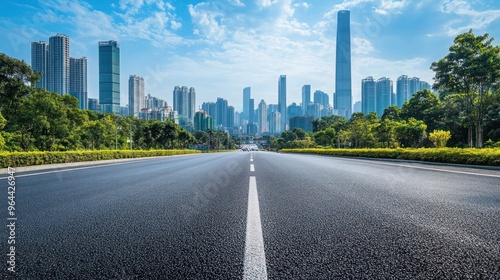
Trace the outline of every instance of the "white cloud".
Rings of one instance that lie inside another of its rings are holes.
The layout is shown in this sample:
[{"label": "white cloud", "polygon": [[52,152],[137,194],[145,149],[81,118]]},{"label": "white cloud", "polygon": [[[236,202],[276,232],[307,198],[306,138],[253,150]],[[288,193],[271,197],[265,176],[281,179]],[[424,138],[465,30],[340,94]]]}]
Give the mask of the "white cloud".
[{"label": "white cloud", "polygon": [[177,30],[181,28],[182,27],[182,23],[178,22],[174,20],[173,20],[170,22],[172,30]]},{"label": "white cloud", "polygon": [[374,47],[372,46],[371,42],[366,39],[359,37],[356,37],[352,38],[352,54],[357,55],[366,55],[371,53],[374,51]]},{"label": "white cloud", "polygon": [[374,0],[344,0],[342,3],[334,5],[328,12],[324,14],[324,18],[330,19],[335,17],[338,11],[343,10],[348,10],[351,8],[367,3],[374,2]]},{"label": "white cloud", "polygon": [[201,33],[209,42],[213,41],[220,42],[226,38],[226,26],[219,24],[217,18],[221,18],[224,14],[221,12],[210,8],[209,3],[200,3],[194,6],[190,4],[188,6],[190,16],[193,23]]},{"label": "white cloud", "polygon": [[460,16],[460,18],[451,20],[443,27],[443,33],[448,36],[454,36],[466,32],[471,29],[483,29],[487,27],[492,23],[500,19],[500,10],[491,10],[479,11],[473,8],[467,1],[461,0],[444,0],[440,10],[444,14],[454,14]]},{"label": "white cloud", "polygon": [[240,1],[242,0],[230,0],[230,4],[231,4],[238,7],[245,7],[245,4]]}]

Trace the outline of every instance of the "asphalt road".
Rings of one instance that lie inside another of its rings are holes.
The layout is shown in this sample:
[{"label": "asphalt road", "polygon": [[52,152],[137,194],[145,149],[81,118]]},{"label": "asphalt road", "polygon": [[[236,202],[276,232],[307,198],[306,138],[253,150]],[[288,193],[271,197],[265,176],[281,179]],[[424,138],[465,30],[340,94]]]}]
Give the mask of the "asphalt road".
[{"label": "asphalt road", "polygon": [[15,233],[16,273],[7,271],[8,236],[7,205],[7,179],[1,174],[0,212],[2,217],[0,247],[3,257],[2,278],[13,279],[435,279],[500,279],[500,171],[435,165],[262,152],[235,152],[168,157],[116,163],[23,172],[16,173],[16,226]]}]

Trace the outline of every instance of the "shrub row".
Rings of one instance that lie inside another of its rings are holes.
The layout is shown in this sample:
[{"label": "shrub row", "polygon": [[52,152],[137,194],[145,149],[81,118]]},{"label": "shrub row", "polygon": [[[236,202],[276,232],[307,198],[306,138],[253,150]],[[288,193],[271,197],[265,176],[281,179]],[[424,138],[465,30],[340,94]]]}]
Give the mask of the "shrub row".
[{"label": "shrub row", "polygon": [[55,152],[4,152],[0,153],[0,168],[13,167],[48,164],[67,163],[74,162],[91,161],[117,159],[162,156],[178,155],[183,154],[190,154],[201,153],[197,150],[101,150],[97,151],[77,151]]},{"label": "shrub row", "polygon": [[479,165],[500,166],[500,149],[487,148],[481,149],[439,148],[397,149],[382,148],[378,149],[333,149],[309,148],[307,149],[283,149],[282,152],[289,153],[298,153],[317,154],[341,156],[367,157],[372,158],[382,158],[395,159],[416,160],[434,162]]}]

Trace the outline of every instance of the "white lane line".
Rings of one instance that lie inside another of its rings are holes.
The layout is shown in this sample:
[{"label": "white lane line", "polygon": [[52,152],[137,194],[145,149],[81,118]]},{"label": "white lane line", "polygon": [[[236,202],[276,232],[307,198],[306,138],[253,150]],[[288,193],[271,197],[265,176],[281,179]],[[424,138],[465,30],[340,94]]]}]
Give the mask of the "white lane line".
[{"label": "white lane line", "polygon": [[252,172],[256,171],[255,170],[254,164],[251,164],[250,167],[250,171]]},{"label": "white lane line", "polygon": [[362,161],[362,162],[374,164],[379,165],[395,166],[402,167],[418,169],[434,171],[443,172],[453,173],[460,174],[469,175],[484,176],[489,177],[500,178],[500,175],[490,174],[476,173],[472,172],[460,171],[450,170],[435,168],[416,166],[401,164],[397,164],[381,162],[368,162],[367,160],[353,159],[343,159],[345,160],[358,161],[356,162]]},{"label": "white lane line", "polygon": [[250,161],[252,162],[253,160],[251,157]]},{"label": "white lane line", "polygon": [[256,182],[255,176],[251,176],[249,180],[248,208],[247,217],[246,236],[243,279],[245,280],[254,279],[267,279],[267,271],[262,228],[260,216],[260,212]]}]

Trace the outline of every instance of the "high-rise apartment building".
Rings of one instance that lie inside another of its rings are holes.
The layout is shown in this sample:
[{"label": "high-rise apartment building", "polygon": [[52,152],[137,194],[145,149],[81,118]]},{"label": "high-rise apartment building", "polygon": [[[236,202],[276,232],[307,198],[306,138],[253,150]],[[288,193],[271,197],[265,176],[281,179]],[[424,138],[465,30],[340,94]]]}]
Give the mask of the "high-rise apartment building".
[{"label": "high-rise apartment building", "polygon": [[142,77],[135,75],[129,75],[129,91],[128,89],[129,96],[129,116],[138,117],[141,109],[145,108],[145,95],[144,88],[145,90],[144,80]]},{"label": "high-rise apartment building", "polygon": [[280,75],[278,82],[278,111],[280,112],[281,116],[281,126],[280,131],[285,131],[288,122],[287,117],[286,88],[286,75]]},{"label": "high-rise apartment building", "polygon": [[210,116],[214,118],[214,122],[215,120],[217,110],[216,103],[214,102],[205,102],[203,103],[202,104],[202,110],[208,114]]},{"label": "high-rise apartment building", "polygon": [[196,100],[195,102],[196,95],[194,87],[189,88],[185,86],[180,87],[175,85],[173,93],[173,110],[178,112],[179,121],[182,127],[186,127],[190,125],[193,121],[194,116],[195,112],[195,108]]},{"label": "high-rise apartment building", "polygon": [[307,112],[307,107],[311,101],[311,86],[309,85],[304,85],[302,88],[302,101],[301,105],[302,109],[302,115],[305,115]]},{"label": "high-rise apartment building", "polygon": [[78,58],[74,58],[70,57],[70,64],[69,93],[78,99],[79,103],[79,108],[84,110],[88,108],[88,104],[87,79],[87,57]]},{"label": "high-rise apartment building", "polygon": [[383,77],[379,79],[378,78],[376,85],[376,112],[378,116],[382,116],[384,112],[384,111],[387,107],[391,106],[391,101],[393,90],[393,82],[389,78]]},{"label": "high-rise apartment building", "polygon": [[262,99],[258,107],[259,111],[258,120],[258,129],[260,133],[264,133],[267,132],[267,107],[266,102]]},{"label": "high-rise apartment building", "polygon": [[401,108],[403,106],[404,102],[410,98],[409,85],[409,79],[407,75],[402,75],[397,79],[396,86],[396,105]]},{"label": "high-rise apartment building", "polygon": [[98,43],[99,51],[99,99],[101,111],[105,113],[112,113],[119,114],[120,110],[120,45],[115,41],[109,40],[111,41],[102,41]]},{"label": "high-rise apartment building", "polygon": [[37,42],[31,42],[31,67],[34,73],[35,72],[41,73],[40,79],[35,83],[34,87],[43,89],[48,90],[48,71],[49,49],[49,45],[43,41]]},{"label": "high-rise apartment building", "polygon": [[57,93],[64,95],[69,93],[70,65],[70,40],[68,36],[62,34],[58,34],[49,38],[48,75],[48,82],[47,87],[48,91]]},{"label": "high-rise apartment building", "polygon": [[234,128],[235,126],[235,110],[234,106],[228,106],[227,109],[227,125],[228,129]]},{"label": "high-rise apartment building", "polygon": [[351,66],[351,55],[350,32],[350,12],[346,10],[342,10],[338,12],[337,34],[336,43],[336,62],[334,107],[337,111],[339,116],[343,116],[349,119],[351,115],[352,109]]},{"label": "high-rise apartment building", "polygon": [[362,112],[366,115],[372,112],[377,112],[376,103],[376,82],[372,76],[370,76],[362,80],[362,92],[361,96],[362,100],[361,99],[362,105]]},{"label": "high-rise apartment building", "polygon": [[255,111],[255,104],[254,99],[250,99],[249,102],[249,113],[248,118],[249,116],[248,123],[248,124],[252,124],[256,122],[254,122],[255,116],[254,117]]},{"label": "high-rise apartment building", "polygon": [[223,130],[227,129],[228,125],[228,101],[225,99],[218,97],[216,103],[216,112],[217,110],[216,124],[217,128]]}]

